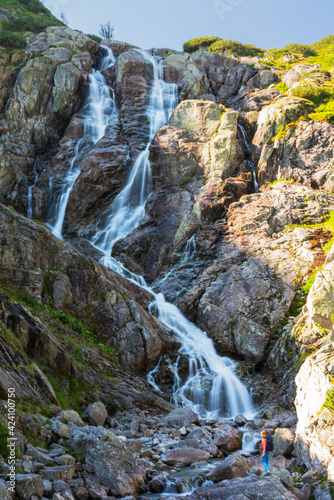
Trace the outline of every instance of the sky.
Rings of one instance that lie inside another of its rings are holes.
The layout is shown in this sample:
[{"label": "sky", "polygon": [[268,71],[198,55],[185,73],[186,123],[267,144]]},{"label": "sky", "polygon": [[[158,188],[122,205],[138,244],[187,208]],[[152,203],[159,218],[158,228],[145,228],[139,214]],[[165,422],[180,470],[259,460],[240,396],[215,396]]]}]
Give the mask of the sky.
[{"label": "sky", "polygon": [[334,0],[129,0],[41,0],[58,18],[63,11],[67,19],[69,27],[91,34],[98,34],[100,25],[110,20],[115,29],[113,38],[136,45],[144,49],[153,48],[167,48],[181,50],[184,42],[192,38],[203,36],[217,36],[224,39],[229,39],[251,44],[264,49],[281,48],[290,43],[298,43],[309,44],[334,33],[333,17],[334,13]]}]

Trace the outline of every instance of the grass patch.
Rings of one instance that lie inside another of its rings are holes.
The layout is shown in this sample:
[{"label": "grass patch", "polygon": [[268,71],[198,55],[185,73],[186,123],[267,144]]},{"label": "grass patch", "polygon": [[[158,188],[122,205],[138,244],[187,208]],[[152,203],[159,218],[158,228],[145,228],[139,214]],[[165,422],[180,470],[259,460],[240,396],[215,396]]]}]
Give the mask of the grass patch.
[{"label": "grass patch", "polygon": [[[325,244],[321,247],[327,255],[331,248],[334,243],[334,211],[326,216],[325,216],[325,220],[323,223],[309,224],[296,224],[287,226],[286,229],[305,228],[311,229],[322,228],[327,229],[331,231],[332,235],[331,239]],[[317,269],[320,270],[321,268]]]},{"label": "grass patch", "polygon": [[70,54],[69,61],[71,61],[74,55],[75,55],[79,52],[76,50],[72,50]]},{"label": "grass patch", "polygon": [[311,288],[315,281],[316,276],[319,271],[323,266],[322,266],[318,269],[313,270],[311,274],[308,278],[305,284],[306,285],[301,286],[301,290],[306,294],[308,294],[309,293]]},{"label": "grass patch", "polygon": [[195,38],[189,40],[183,44],[183,48],[184,52],[191,53],[201,48],[206,48],[210,47],[213,43],[220,39],[219,38],[219,37],[208,36],[204,36],[204,37]]},{"label": "grass patch", "polygon": [[27,400],[18,400],[16,403],[16,407],[17,411],[22,413],[37,414],[35,413],[40,414],[48,418],[51,418],[53,414],[49,409],[41,404],[39,404],[33,403]]}]

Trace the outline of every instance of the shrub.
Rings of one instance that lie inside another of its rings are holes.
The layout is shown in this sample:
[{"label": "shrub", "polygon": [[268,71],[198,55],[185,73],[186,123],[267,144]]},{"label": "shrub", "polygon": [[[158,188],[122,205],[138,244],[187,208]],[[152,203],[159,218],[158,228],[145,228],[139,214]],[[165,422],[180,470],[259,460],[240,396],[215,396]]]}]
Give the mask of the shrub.
[{"label": "shrub", "polygon": [[86,36],[90,38],[96,42],[100,44],[100,43],[102,40],[102,38],[98,36],[90,34],[86,34]]},{"label": "shrub", "polygon": [[30,12],[39,13],[49,13],[49,10],[38,0],[19,0],[19,3],[23,4]]},{"label": "shrub", "polygon": [[241,43],[236,41],[226,40],[218,40],[209,47],[209,50],[216,53],[221,53],[227,51],[236,56],[240,56],[255,57],[253,56],[261,57],[264,55],[264,51],[257,47],[250,45]]},{"label": "shrub", "polygon": [[305,85],[301,85],[291,90],[291,95],[298,97],[304,98],[310,100],[316,104],[320,104],[329,99],[334,97],[334,88],[328,87],[324,87],[311,85],[307,86]]},{"label": "shrub", "polygon": [[21,35],[16,33],[1,31],[0,34],[0,45],[7,47],[19,48],[23,48],[26,46],[26,42],[25,38]]},{"label": "shrub", "polygon": [[326,37],[315,43],[311,45],[311,47],[317,50],[325,48],[329,45],[334,45],[334,35],[330,35]]},{"label": "shrub", "polygon": [[63,25],[63,23],[55,18],[48,16],[43,17],[27,16],[23,16],[10,21],[3,20],[2,25],[2,30],[4,31],[23,32],[27,31],[34,32],[40,32],[44,29],[50,26]]},{"label": "shrub", "polygon": [[285,52],[291,52],[297,54],[301,54],[307,57],[308,56],[316,55],[314,51],[309,45],[293,43],[286,46],[282,49]]},{"label": "shrub", "polygon": [[184,52],[192,53],[200,48],[205,48],[210,46],[220,38],[218,37],[211,37],[206,36],[202,37],[196,38],[189,40],[183,44],[183,48]]},{"label": "shrub", "polygon": [[320,105],[319,107],[314,110],[314,112],[309,114],[309,117],[313,120],[321,122],[329,122],[334,123],[334,100],[332,100],[328,102],[328,103]]}]

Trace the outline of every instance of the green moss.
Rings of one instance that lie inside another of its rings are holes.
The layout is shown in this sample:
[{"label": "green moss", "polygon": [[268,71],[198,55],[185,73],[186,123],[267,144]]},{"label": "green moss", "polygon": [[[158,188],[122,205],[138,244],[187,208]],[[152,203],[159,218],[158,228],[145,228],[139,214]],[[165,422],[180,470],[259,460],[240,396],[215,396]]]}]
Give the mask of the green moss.
[{"label": "green moss", "polygon": [[63,23],[55,18],[50,16],[39,17],[39,16],[34,17],[28,16],[24,16],[17,18],[10,21],[2,21],[2,31],[19,32],[26,32],[26,31],[38,33],[42,31],[46,28],[50,26],[63,25]]},{"label": "green moss", "polygon": [[37,404],[36,402],[32,402],[27,400],[17,400],[16,405],[16,409],[18,413],[32,413],[30,414],[36,413],[40,414],[48,418],[51,418],[53,414],[48,408],[41,404]]},{"label": "green moss", "polygon": [[199,49],[200,48],[206,48],[213,44],[215,41],[219,40],[219,37],[212,37],[205,36],[203,37],[196,38],[189,40],[183,44],[183,48],[184,52],[186,52],[190,53],[195,51]]}]

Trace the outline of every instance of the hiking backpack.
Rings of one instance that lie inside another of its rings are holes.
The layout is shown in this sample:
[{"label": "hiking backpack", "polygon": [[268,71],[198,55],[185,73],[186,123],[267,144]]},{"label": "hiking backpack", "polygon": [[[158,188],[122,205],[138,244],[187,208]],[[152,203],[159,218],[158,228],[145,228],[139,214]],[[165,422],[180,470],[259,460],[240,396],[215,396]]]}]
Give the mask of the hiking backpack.
[{"label": "hiking backpack", "polygon": [[271,436],[267,436],[266,438],[267,444],[266,451],[268,451],[269,452],[274,450],[274,448],[273,437]]}]

